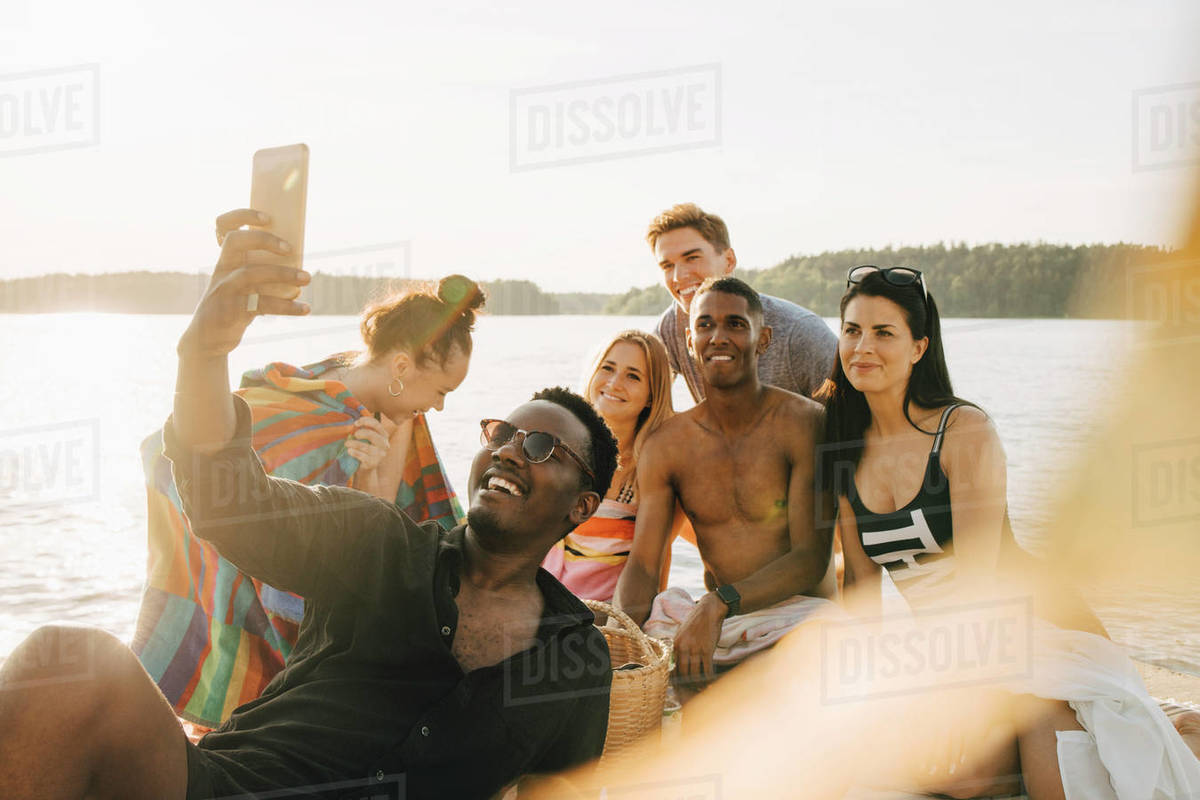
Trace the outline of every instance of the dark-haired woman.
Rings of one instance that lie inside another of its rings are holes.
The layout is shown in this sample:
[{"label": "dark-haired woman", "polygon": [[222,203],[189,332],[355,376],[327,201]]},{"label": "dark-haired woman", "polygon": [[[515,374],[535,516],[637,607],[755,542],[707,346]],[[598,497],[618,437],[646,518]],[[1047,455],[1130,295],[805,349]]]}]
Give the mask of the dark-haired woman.
[{"label": "dark-haired woman", "polygon": [[[839,352],[831,376],[818,395],[827,405],[826,440],[821,471],[838,501],[837,529],[845,552],[845,594],[853,612],[878,618],[882,570],[886,570],[905,600],[915,609],[961,606],[967,598],[989,597],[989,588],[1031,592],[1034,599],[1036,675],[996,706],[1003,714],[984,713],[965,730],[946,732],[947,741],[929,746],[947,756],[919,765],[902,777],[924,790],[974,796],[1016,792],[1018,775],[1032,798],[1093,797],[1150,797],[1156,780],[1165,797],[1200,790],[1200,766],[1143,686],[1125,655],[1105,637],[1102,626],[1068,590],[1038,587],[1036,562],[1015,544],[1007,519],[1005,457],[997,434],[986,413],[954,395],[943,353],[937,305],[918,270],[864,266],[851,269],[840,309]],[[1116,793],[1098,795],[1088,776]],[[1138,741],[1155,743],[1135,753]]]},{"label": "dark-haired woman", "polygon": [[[413,285],[365,307],[362,317],[363,352],[339,354],[302,367],[276,362],[244,374],[238,392],[253,413],[252,445],[270,474],[309,484],[350,486],[394,502],[416,521],[435,521],[449,530],[463,515],[433,444],[423,413],[443,407],[445,397],[462,383],[468,368],[475,317],[484,300],[480,287],[465,277],[452,275],[436,285]],[[303,599],[264,584],[238,571],[204,540],[194,537],[180,506],[169,462],[162,456],[161,430],[141,445],[149,498],[149,567],[133,648],[181,717],[202,727],[215,728],[239,705],[257,697],[289,657],[303,613]],[[257,221],[252,210],[224,214],[217,222],[218,239],[238,234],[239,227]]]}]

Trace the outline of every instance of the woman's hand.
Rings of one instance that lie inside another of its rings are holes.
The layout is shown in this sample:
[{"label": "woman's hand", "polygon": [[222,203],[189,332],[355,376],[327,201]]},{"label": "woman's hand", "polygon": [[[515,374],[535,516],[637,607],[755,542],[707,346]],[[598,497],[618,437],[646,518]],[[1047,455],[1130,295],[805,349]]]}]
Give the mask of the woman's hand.
[{"label": "woman's hand", "polygon": [[371,471],[376,469],[386,457],[390,446],[389,437],[396,427],[394,423],[388,422],[391,427],[390,432],[384,423],[370,416],[364,416],[355,420],[353,431],[347,439],[346,448],[350,455],[360,461],[360,471]]},{"label": "woman's hand", "polygon": [[409,418],[398,425],[385,416],[380,421],[368,416],[355,420],[355,429],[346,443],[347,451],[361,463],[354,475],[352,484],[355,488],[393,503],[402,480],[411,443],[413,419]]},{"label": "woman's hand", "polygon": [[269,220],[265,215],[250,209],[240,209],[221,215],[217,221],[218,239],[222,242],[221,252],[208,287],[179,343],[177,351],[181,358],[213,358],[225,356],[239,345],[246,328],[257,314],[300,316],[309,313],[308,304],[259,294],[269,284],[305,285],[310,279],[308,273],[287,266],[256,264],[249,261],[248,254],[257,250],[285,254],[291,251],[291,244],[265,231],[241,229],[246,225],[260,225]]}]

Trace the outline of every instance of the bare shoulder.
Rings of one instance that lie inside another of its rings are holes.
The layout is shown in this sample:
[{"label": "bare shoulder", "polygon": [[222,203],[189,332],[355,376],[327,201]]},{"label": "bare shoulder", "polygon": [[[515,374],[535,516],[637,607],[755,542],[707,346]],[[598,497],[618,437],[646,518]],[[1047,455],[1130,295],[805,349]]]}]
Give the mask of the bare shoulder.
[{"label": "bare shoulder", "polygon": [[665,455],[677,451],[680,443],[687,440],[695,425],[695,408],[675,414],[663,422],[646,440],[641,458],[644,459],[648,456],[660,459]]},{"label": "bare shoulder", "polygon": [[959,406],[950,413],[947,423],[943,447],[943,452],[980,455],[989,452],[1002,452],[999,434],[991,418],[981,409],[971,406]]},{"label": "bare shoulder", "polygon": [[[950,414],[947,420],[946,433],[948,439],[953,435],[960,437],[986,434],[997,435],[996,430],[991,418],[982,410],[973,406],[962,405],[955,408]],[[939,409],[938,418],[945,409]]]},{"label": "bare shoulder", "polygon": [[823,425],[824,417],[824,406],[812,399],[774,386],[767,386],[768,400],[771,405],[771,412],[778,422],[794,424],[808,430],[816,429]]},{"label": "bare shoulder", "polygon": [[687,435],[704,415],[705,410],[704,401],[688,409],[674,414],[665,421],[655,433],[655,437],[663,433],[674,436]]}]

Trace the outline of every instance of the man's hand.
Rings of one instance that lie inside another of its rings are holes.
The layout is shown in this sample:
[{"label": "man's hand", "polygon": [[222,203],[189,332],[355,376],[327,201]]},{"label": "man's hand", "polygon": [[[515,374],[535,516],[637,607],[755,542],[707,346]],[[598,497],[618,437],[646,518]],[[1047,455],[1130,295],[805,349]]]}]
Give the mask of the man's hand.
[{"label": "man's hand", "polygon": [[[221,252],[207,290],[196,309],[190,324],[180,340],[177,351],[181,359],[207,359],[223,357],[236,348],[249,324],[257,314],[304,315],[309,312],[308,304],[259,294],[267,284],[305,285],[310,281],[308,273],[285,266],[258,264],[249,261],[248,254],[256,250],[285,254],[291,251],[291,245],[273,234],[260,230],[242,230],[243,225],[261,225],[268,221],[267,216],[251,209],[239,209],[223,215],[217,219],[217,231],[223,232]],[[247,310],[249,296],[258,294],[256,311]]]},{"label": "man's hand", "polygon": [[680,627],[674,639],[677,675],[682,683],[700,688],[714,678],[713,657],[720,636],[722,624],[728,612],[728,607],[714,593],[704,595]]},{"label": "man's hand", "polygon": [[172,426],[182,445],[207,453],[216,452],[230,440],[236,430],[236,413],[229,390],[228,353],[235,349],[256,313],[303,315],[310,311],[306,304],[263,295],[256,298],[256,311],[248,311],[248,298],[268,284],[304,285],[309,281],[308,273],[285,266],[248,263],[248,254],[254,250],[284,253],[291,249],[289,244],[266,231],[240,230],[241,226],[268,222],[267,216],[250,209],[240,209],[223,215],[217,219],[218,238],[222,240],[222,250],[209,285],[177,347],[179,359]]}]

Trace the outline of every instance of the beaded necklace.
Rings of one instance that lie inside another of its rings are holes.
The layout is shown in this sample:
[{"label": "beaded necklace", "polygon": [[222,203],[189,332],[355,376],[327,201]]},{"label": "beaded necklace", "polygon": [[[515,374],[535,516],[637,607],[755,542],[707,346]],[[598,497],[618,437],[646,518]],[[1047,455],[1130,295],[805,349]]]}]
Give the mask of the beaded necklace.
[{"label": "beaded necklace", "polygon": [[614,479],[620,476],[619,488],[615,498],[616,501],[627,505],[632,503],[636,490],[636,484],[632,469],[627,470],[623,464],[614,475]]}]

